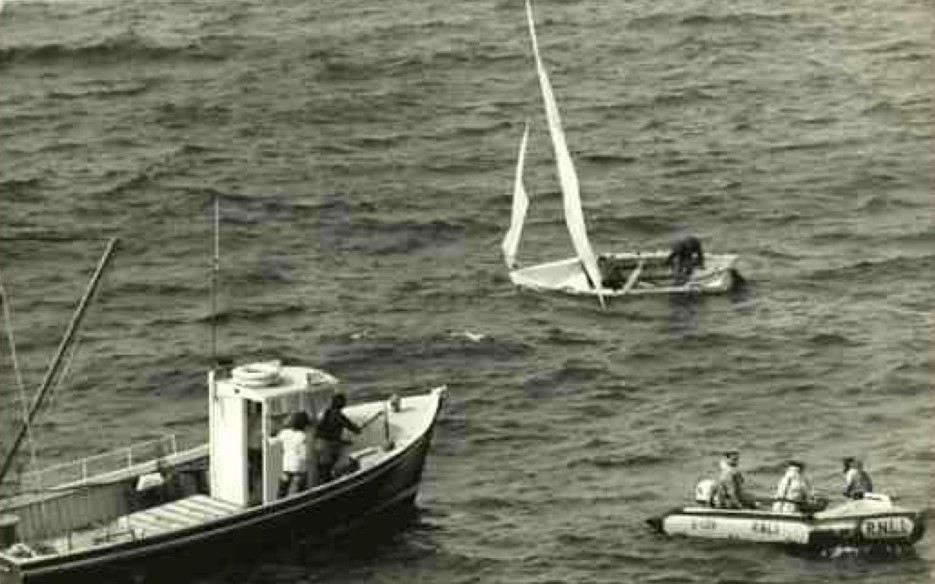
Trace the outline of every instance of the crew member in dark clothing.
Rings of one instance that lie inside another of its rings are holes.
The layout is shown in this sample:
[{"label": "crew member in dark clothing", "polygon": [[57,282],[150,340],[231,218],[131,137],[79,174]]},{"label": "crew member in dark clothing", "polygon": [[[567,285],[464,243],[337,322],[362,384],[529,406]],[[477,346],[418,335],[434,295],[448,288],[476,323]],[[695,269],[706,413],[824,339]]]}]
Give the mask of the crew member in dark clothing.
[{"label": "crew member in dark clothing", "polygon": [[598,256],[598,265],[602,278],[602,283],[603,287],[617,290],[622,287],[626,281],[626,274],[623,272],[621,263],[615,261],[614,257],[604,256]]},{"label": "crew member in dark clothing", "polygon": [[336,393],[332,398],[331,403],[324,413],[315,430],[316,441],[317,469],[317,479],[320,484],[334,479],[335,468],[347,443],[342,436],[344,428],[356,434],[360,434],[361,428],[345,416],[342,411],[346,404],[346,397],[340,393]]},{"label": "crew member in dark clothing", "polygon": [[694,236],[687,236],[678,240],[674,243],[668,256],[665,262],[670,268],[674,276],[678,279],[687,279],[695,268],[704,268],[704,254],[700,240]]}]

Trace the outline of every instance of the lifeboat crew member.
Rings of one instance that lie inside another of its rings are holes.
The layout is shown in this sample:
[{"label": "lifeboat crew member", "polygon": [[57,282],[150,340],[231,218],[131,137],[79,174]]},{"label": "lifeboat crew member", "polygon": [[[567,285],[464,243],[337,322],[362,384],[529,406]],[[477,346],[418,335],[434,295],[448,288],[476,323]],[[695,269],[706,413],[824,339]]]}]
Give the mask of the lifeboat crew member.
[{"label": "lifeboat crew member", "polygon": [[341,393],[335,393],[329,406],[322,415],[315,432],[316,437],[317,479],[320,484],[334,479],[335,468],[341,457],[347,443],[342,436],[344,428],[356,434],[361,433],[361,428],[345,416],[342,411],[346,404],[346,397]]},{"label": "lifeboat crew member", "polygon": [[844,469],[845,487],[843,491],[844,496],[851,499],[862,499],[865,493],[873,492],[873,486],[869,475],[864,469],[861,461],[853,457],[847,457],[843,459]]},{"label": "lifeboat crew member", "polygon": [[665,261],[670,268],[674,277],[680,281],[687,280],[695,268],[704,268],[704,255],[701,243],[699,239],[693,235],[689,235],[676,241],[672,246],[669,254]]},{"label": "lifeboat crew member", "polygon": [[744,478],[738,467],[740,456],[738,451],[727,451],[723,456],[719,464],[720,470],[712,499],[712,506],[719,508],[756,508],[756,503],[744,490]]},{"label": "lifeboat crew member", "polygon": [[304,490],[308,484],[308,444],[306,430],[310,424],[310,419],[307,413],[303,411],[292,413],[289,419],[287,427],[283,428],[276,436],[270,439],[270,443],[281,443],[283,448],[282,473],[278,487],[277,498],[281,498]]},{"label": "lifeboat crew member", "polygon": [[804,473],[804,463],[796,460],[789,460],[785,473],[777,486],[772,511],[780,513],[793,513],[802,512],[804,507],[814,499],[814,495],[811,482]]}]

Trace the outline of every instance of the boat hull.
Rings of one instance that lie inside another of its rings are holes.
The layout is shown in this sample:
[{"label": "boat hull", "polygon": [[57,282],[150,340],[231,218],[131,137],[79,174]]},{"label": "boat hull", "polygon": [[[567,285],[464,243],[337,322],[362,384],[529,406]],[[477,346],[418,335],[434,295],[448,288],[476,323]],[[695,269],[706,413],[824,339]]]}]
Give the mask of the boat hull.
[{"label": "boat hull", "polygon": [[706,255],[706,269],[696,270],[687,281],[675,283],[664,263],[669,254],[664,251],[648,252],[629,252],[602,254],[601,258],[607,258],[635,269],[637,265],[643,264],[641,272],[631,286],[627,286],[625,279],[621,279],[616,287],[609,285],[606,278],[600,289],[593,287],[586,275],[578,258],[570,258],[514,270],[510,274],[511,281],[519,287],[540,292],[552,292],[578,296],[601,297],[607,298],[656,295],[715,294],[725,293],[735,289],[743,281],[736,268],[738,256],[729,254]]},{"label": "boat hull", "polygon": [[666,535],[708,539],[777,544],[820,550],[844,547],[872,551],[896,550],[915,544],[924,535],[924,518],[921,513],[893,506],[890,510],[882,507],[860,509],[851,504],[850,512],[831,511],[812,515],[774,513],[769,511],[718,509],[703,507],[691,507],[681,508],[648,520],[649,524]]},{"label": "boat hull", "polygon": [[205,525],[80,553],[17,565],[6,562],[0,563],[0,583],[38,584],[115,581],[130,578],[134,581],[162,581],[158,575],[195,572],[209,569],[219,561],[230,562],[231,558],[251,556],[286,545],[295,538],[324,538],[355,529],[375,517],[384,515],[414,503],[435,426],[436,417],[427,431],[383,463],[307,492],[263,506],[249,509],[237,514]]}]

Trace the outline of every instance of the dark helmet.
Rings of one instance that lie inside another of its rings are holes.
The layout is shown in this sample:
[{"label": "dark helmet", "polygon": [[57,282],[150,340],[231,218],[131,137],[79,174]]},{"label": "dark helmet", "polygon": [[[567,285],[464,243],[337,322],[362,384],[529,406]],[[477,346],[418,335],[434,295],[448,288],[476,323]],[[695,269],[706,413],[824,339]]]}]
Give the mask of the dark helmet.
[{"label": "dark helmet", "polygon": [[332,397],[331,403],[332,407],[341,408],[345,407],[347,402],[346,396],[342,393],[335,393]]}]

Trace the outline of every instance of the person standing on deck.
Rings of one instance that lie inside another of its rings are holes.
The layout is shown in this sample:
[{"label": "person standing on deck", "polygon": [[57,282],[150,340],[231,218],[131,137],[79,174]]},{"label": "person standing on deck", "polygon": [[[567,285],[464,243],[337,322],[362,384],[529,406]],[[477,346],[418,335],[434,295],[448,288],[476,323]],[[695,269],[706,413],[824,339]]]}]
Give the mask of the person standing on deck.
[{"label": "person standing on deck", "polygon": [[316,439],[317,475],[318,484],[333,480],[334,476],[334,471],[347,443],[343,438],[343,430],[346,429],[356,434],[361,433],[361,428],[345,416],[342,411],[346,404],[346,397],[341,393],[335,393],[329,406],[325,411],[315,430]]},{"label": "person standing on deck", "polygon": [[306,430],[311,423],[308,414],[302,410],[291,415],[287,426],[281,430],[276,436],[270,439],[270,443],[281,443],[283,449],[282,472],[277,493],[278,499],[300,492],[306,489],[308,485],[308,444]]}]

